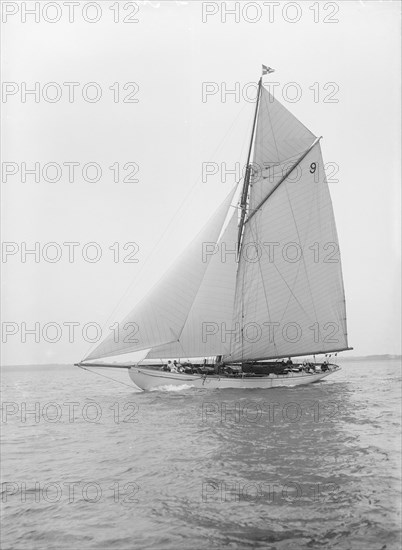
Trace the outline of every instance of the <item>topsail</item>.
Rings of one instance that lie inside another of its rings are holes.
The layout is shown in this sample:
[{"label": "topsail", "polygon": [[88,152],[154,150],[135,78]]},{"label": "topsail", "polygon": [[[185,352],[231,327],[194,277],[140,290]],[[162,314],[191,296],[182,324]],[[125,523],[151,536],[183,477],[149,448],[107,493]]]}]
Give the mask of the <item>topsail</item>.
[{"label": "topsail", "polygon": [[[149,349],[148,358],[185,358],[223,355],[225,360],[237,362],[341,351],[348,348],[344,289],[338,240],[319,139],[269,93],[260,83],[256,109],[255,130],[250,147],[252,162],[247,168],[240,204],[240,216],[237,208],[229,214],[234,190],[228,196],[205,227],[156,286],[120,324],[122,335],[127,324],[134,323],[138,329],[133,338],[116,338],[113,333],[86,358],[93,359]],[[204,243],[216,243],[214,253],[204,256],[202,252]],[[222,232],[224,221],[228,217],[229,221]],[[237,258],[232,257],[239,244]]]}]

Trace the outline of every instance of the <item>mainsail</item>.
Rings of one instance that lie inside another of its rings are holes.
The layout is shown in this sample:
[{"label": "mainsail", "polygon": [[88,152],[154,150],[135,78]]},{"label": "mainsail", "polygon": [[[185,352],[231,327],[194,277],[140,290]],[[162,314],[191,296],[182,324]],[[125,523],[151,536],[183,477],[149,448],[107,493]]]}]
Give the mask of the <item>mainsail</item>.
[{"label": "mainsail", "polygon": [[330,196],[324,170],[320,146],[317,142],[291,175],[283,181],[258,210],[250,213],[244,231],[238,275],[234,315],[234,326],[239,326],[240,334],[232,340],[230,360],[257,359],[301,355],[333,351],[347,348],[345,303],[338,241]]},{"label": "mainsail", "polygon": [[[348,350],[345,302],[340,255],[334,216],[319,140],[263,87],[260,82],[249,155],[252,151],[252,161],[247,170],[240,202],[240,226],[236,209],[225,229],[221,231],[232,201],[234,189],[228,196],[205,227],[156,286],[120,324],[120,338],[116,341],[115,334],[111,334],[88,356],[88,360],[149,349],[148,358],[184,358],[223,355],[226,361],[258,360]],[[134,338],[123,338],[125,326],[132,323],[139,327]],[[215,252],[202,257],[202,243],[217,243]],[[238,244],[238,257],[232,256]]]}]

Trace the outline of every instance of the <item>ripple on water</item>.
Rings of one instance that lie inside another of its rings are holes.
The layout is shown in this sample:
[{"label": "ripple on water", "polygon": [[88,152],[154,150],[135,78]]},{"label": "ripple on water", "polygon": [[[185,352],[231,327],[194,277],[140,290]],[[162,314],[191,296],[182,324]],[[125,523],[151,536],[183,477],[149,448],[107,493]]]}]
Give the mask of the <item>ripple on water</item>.
[{"label": "ripple on water", "polygon": [[[400,422],[400,366],[389,361],[385,364],[347,365],[328,382],[293,389],[208,391],[204,389],[141,393],[72,368],[13,370],[3,380],[3,401],[32,404],[58,403],[64,412],[58,421],[29,416],[23,423],[20,414],[11,415],[3,425],[3,481],[8,483],[3,490],[3,548],[34,549],[106,549],[159,548],[177,550],[216,548],[329,549],[399,549]],[[103,413],[95,423],[82,412],[88,404],[97,405]],[[73,422],[64,403],[78,403]],[[21,500],[21,483],[27,485]],[[74,499],[69,497],[74,485]],[[54,483],[62,489],[60,496]]]}]

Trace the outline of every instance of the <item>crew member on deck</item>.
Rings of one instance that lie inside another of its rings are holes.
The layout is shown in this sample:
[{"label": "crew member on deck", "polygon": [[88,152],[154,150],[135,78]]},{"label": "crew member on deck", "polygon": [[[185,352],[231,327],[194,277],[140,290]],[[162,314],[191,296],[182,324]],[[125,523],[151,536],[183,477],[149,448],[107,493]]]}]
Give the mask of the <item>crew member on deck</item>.
[{"label": "crew member on deck", "polygon": [[174,361],[172,365],[171,363],[170,371],[173,372],[177,373],[178,372],[177,363],[174,359]]},{"label": "crew member on deck", "polygon": [[163,370],[166,371],[171,371],[172,364],[170,360],[168,360],[167,365],[162,367]]},{"label": "crew member on deck", "polygon": [[222,355],[218,355],[216,358],[216,360],[214,368],[214,372],[215,374],[219,374],[222,369],[224,365],[224,363],[222,359]]},{"label": "crew member on deck", "polygon": [[175,359],[173,362],[173,368],[177,369],[174,371],[177,372],[183,372],[184,369],[183,368],[180,362],[179,364]]}]

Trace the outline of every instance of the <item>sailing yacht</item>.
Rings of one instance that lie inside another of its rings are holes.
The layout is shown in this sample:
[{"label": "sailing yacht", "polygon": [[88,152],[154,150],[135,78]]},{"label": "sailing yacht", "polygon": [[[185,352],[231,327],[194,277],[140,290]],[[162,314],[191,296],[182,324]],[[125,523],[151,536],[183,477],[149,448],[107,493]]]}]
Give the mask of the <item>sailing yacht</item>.
[{"label": "sailing yacht", "polygon": [[[115,332],[100,342],[78,366],[117,366],[98,361],[128,353],[144,351],[144,358],[139,362],[124,366],[135,385],[144,390],[162,389],[173,386],[204,388],[266,388],[301,385],[316,382],[341,368],[331,362],[331,354],[348,349],[345,297],[338,240],[333,210],[321,151],[320,140],[278,101],[264,86],[260,77],[244,179],[233,188],[202,229],[152,289],[119,324],[119,337],[116,342]],[[326,354],[323,362],[316,362],[315,355]],[[263,74],[272,71],[263,66]]]}]

